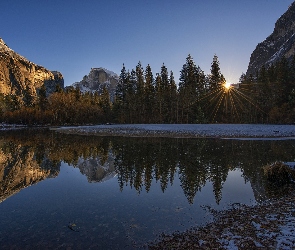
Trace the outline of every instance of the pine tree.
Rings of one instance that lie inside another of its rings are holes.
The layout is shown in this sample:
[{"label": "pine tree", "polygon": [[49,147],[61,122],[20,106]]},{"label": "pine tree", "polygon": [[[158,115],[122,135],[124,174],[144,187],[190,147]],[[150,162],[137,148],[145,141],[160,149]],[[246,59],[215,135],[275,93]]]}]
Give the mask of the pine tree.
[{"label": "pine tree", "polygon": [[41,111],[45,111],[48,105],[48,101],[46,93],[46,89],[45,84],[43,84],[40,89],[39,92],[39,106],[41,110]]},{"label": "pine tree", "polygon": [[6,100],[7,106],[7,108],[8,106],[10,111],[15,111],[20,109],[23,105],[23,101],[19,95],[13,94],[9,94],[11,95],[6,95],[5,102]]},{"label": "pine tree", "polygon": [[160,97],[161,103],[161,113],[162,121],[160,122],[166,123],[170,122],[170,111],[171,109],[170,94],[169,79],[167,67],[163,64],[161,68],[161,74],[160,72],[161,81],[161,99]]},{"label": "pine tree", "polygon": [[145,116],[145,111],[144,92],[144,88],[145,84],[144,77],[144,71],[141,65],[141,63],[140,61],[136,67],[136,99],[135,101],[136,107],[135,107],[137,115],[137,119],[135,122],[139,123],[143,123]]},{"label": "pine tree", "polygon": [[161,78],[160,74],[157,73],[156,75],[155,86],[155,122],[158,123],[163,123],[163,115],[162,111],[163,99],[163,89],[162,85]]},{"label": "pine tree", "polygon": [[198,67],[197,67],[190,54],[186,59],[186,63],[184,64],[180,73],[179,92],[180,103],[181,109],[180,108],[181,114],[180,112],[181,121],[185,123],[194,123],[197,121],[201,111],[199,100],[201,96],[206,92],[205,86],[205,76],[203,71]]},{"label": "pine tree", "polygon": [[115,94],[114,108],[113,108],[115,119],[117,122],[124,123],[126,120],[126,113],[127,105],[126,101],[127,87],[127,74],[126,69],[124,63],[120,74],[119,81],[116,87]]},{"label": "pine tree", "polygon": [[247,75],[243,73],[240,78],[239,81],[239,91],[251,101],[246,101],[241,104],[243,105],[239,105],[241,108],[241,113],[239,114],[241,119],[240,122],[247,123],[252,123],[256,122],[257,112],[255,92],[256,86],[257,85],[255,81],[254,80],[253,76],[251,73],[248,77]]},{"label": "pine tree", "polygon": [[257,78],[259,83],[266,83],[264,84],[268,83],[267,69],[266,68],[264,64],[258,72],[258,76]]},{"label": "pine tree", "polygon": [[23,100],[25,105],[25,106],[29,107],[33,107],[36,103],[36,98],[33,93],[32,89],[31,89],[28,85],[24,91],[23,90],[24,94]]},{"label": "pine tree", "polygon": [[154,80],[151,68],[149,64],[148,64],[145,71],[145,92],[144,90],[145,96],[144,104],[145,102],[145,122],[147,123],[151,123],[154,121],[154,117],[153,113],[155,105],[155,93]]},{"label": "pine tree", "polygon": [[289,64],[286,58],[285,57],[281,57],[283,58],[278,62],[276,69],[277,79],[277,84],[276,89],[275,87],[276,93],[277,105],[280,106],[288,101],[288,97],[292,90],[292,86],[290,83],[290,73]]},{"label": "pine tree", "polygon": [[116,101],[122,102],[120,103],[123,104],[125,100],[126,94],[126,89],[127,75],[125,66],[124,63],[120,74],[119,81],[117,85],[115,93]]},{"label": "pine tree", "polygon": [[[291,107],[294,107],[295,101],[295,55],[293,55],[290,66],[290,83],[291,87],[290,85],[291,90],[289,95],[288,97],[289,103]],[[295,111],[291,112],[294,113],[294,112]]]},{"label": "pine tree", "polygon": [[80,88],[77,84],[74,90],[75,98],[76,101],[80,101],[81,97],[82,97],[82,93]]},{"label": "pine tree", "polygon": [[189,123],[189,115],[191,109],[191,105],[196,101],[196,94],[194,86],[195,86],[196,82],[195,74],[196,68],[196,66],[190,53],[186,59],[186,63],[183,66],[181,71],[180,72],[179,93],[180,97],[181,115],[181,122],[185,123]]},{"label": "pine tree", "polygon": [[169,122],[172,123],[177,123],[178,104],[177,87],[175,82],[174,75],[172,71],[170,71],[169,84]]},{"label": "pine tree", "polygon": [[293,89],[295,86],[295,53],[292,57],[290,65],[290,70],[289,68],[290,72],[289,75],[290,79],[290,83],[291,83]]},{"label": "pine tree", "polygon": [[105,86],[104,86],[102,91],[100,105],[102,109],[103,112],[104,122],[107,122],[111,120],[111,105],[109,92]]},{"label": "pine tree", "polygon": [[128,71],[127,76],[126,84],[127,89],[126,98],[126,108],[128,116],[127,122],[130,123],[134,123],[136,119],[137,115],[135,111],[135,106],[136,82],[136,73],[134,69],[132,69],[130,74]]},{"label": "pine tree", "polygon": [[4,122],[3,115],[6,111],[5,97],[4,94],[0,93],[0,122]]},{"label": "pine tree", "polygon": [[258,72],[256,88],[255,93],[256,91],[256,96],[257,104],[260,109],[257,115],[258,115],[258,121],[263,123],[268,122],[268,118],[267,115],[269,112],[271,108],[272,104],[271,104],[274,97],[274,96],[278,95],[274,93],[269,81],[267,69],[266,68],[264,64]]},{"label": "pine tree", "polygon": [[220,64],[217,56],[215,55],[214,54],[212,65],[211,63],[211,68],[210,73],[208,77],[208,88],[209,92],[217,98],[215,98],[210,100],[210,107],[208,110],[209,113],[206,116],[210,117],[211,121],[214,122],[222,122],[223,118],[227,114],[223,112],[225,111],[226,112],[220,104],[224,97],[222,94],[223,90],[223,86],[225,82],[225,79],[220,70]]},{"label": "pine tree", "polygon": [[212,91],[219,89],[223,86],[221,85],[224,84],[225,80],[224,76],[221,73],[220,68],[220,64],[217,56],[215,55],[214,55],[212,64],[211,65],[211,72],[209,76],[209,90]]}]

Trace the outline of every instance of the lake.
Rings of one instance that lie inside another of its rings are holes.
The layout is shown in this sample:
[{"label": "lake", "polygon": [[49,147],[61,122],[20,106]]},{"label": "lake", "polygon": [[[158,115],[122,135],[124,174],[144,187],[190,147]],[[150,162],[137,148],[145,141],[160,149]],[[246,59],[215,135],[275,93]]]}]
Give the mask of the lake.
[{"label": "lake", "polygon": [[223,139],[184,139],[160,138],[97,137],[59,134],[45,129],[27,129],[14,131],[0,131],[0,244],[2,249],[129,249],[144,248],[148,242],[155,240],[163,233],[167,234],[203,225],[213,220],[208,208],[219,210],[231,208],[234,203],[253,205],[262,202],[272,197],[280,197],[284,191],[284,187],[278,188],[269,184],[263,174],[263,166],[278,161],[295,162],[295,140],[245,140]]}]

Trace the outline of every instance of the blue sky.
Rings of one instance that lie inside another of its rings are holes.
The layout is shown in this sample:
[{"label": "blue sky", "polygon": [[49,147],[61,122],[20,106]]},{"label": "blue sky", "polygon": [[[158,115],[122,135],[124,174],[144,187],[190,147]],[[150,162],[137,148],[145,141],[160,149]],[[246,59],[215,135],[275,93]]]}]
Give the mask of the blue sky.
[{"label": "blue sky", "polygon": [[65,85],[69,85],[82,79],[84,75],[88,74],[91,67],[104,67],[119,74],[123,63],[130,71],[140,60],[144,68],[149,63],[154,74],[160,71],[161,66],[164,62],[166,67],[174,72],[176,80],[188,54],[191,54],[197,64],[208,74],[214,54],[218,55],[222,72],[228,81],[237,82],[242,72],[246,72],[250,57],[257,44],[273,32],[275,21],[286,11],[293,0],[147,0],[126,0],[122,1],[106,0],[33,0],[28,1],[18,0],[9,1],[5,0],[1,2],[0,29],[0,36],[8,46],[31,61],[50,69],[60,71],[65,79]]}]

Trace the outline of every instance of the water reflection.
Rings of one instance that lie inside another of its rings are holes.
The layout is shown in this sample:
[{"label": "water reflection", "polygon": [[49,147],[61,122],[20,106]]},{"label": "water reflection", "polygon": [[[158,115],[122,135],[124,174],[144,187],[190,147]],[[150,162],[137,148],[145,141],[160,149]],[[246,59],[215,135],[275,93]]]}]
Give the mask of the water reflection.
[{"label": "water reflection", "polygon": [[4,142],[1,146],[0,151],[0,202],[4,201],[8,197],[18,192],[22,189],[26,187],[48,178],[56,177],[59,172],[59,163],[52,161],[46,157],[44,157],[44,153],[40,154],[40,151],[35,151],[33,147],[8,142]]},{"label": "water reflection", "polygon": [[0,202],[24,188],[45,179],[57,176],[60,170],[60,163],[65,162],[80,170],[82,174],[86,175],[89,182],[103,182],[117,175],[118,185],[121,191],[128,187],[134,188],[138,193],[150,191],[153,181],[160,183],[160,187],[163,193],[174,183],[174,178],[179,178],[180,184],[188,203],[193,204],[197,198],[197,194],[208,182],[212,183],[216,203],[219,204],[222,198],[222,189],[230,171],[237,169],[241,172],[246,183],[250,181],[256,201],[261,201],[273,195],[279,195],[277,189],[268,184],[263,175],[262,167],[269,163],[277,161],[294,161],[295,150],[294,141],[249,141],[206,139],[121,138],[93,137],[78,136],[58,134],[47,130],[27,130],[23,131],[1,131],[2,138],[0,142]]}]

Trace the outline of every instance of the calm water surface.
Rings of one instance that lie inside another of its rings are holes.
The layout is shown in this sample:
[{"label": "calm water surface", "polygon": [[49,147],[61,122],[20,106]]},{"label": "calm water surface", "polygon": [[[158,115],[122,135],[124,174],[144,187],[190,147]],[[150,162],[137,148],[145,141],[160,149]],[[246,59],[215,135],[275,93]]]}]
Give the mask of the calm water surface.
[{"label": "calm water surface", "polygon": [[261,202],[273,196],[279,196],[284,191],[273,188],[264,178],[262,166],[276,161],[295,162],[295,140],[279,141],[259,141],[206,139],[122,138],[91,137],[56,134],[54,132],[38,130],[0,131],[0,244],[2,249],[30,249],[34,248],[77,249],[130,249],[144,247],[147,242],[154,240],[162,233],[172,233],[176,231],[184,231],[191,227],[199,226],[213,219],[206,207],[210,207],[218,210],[230,208],[233,203],[254,204]]}]

